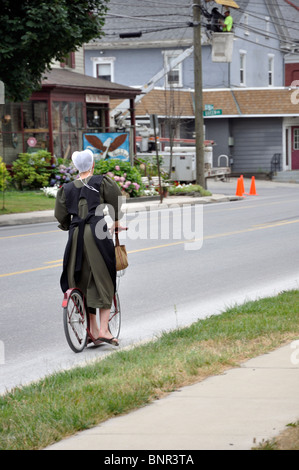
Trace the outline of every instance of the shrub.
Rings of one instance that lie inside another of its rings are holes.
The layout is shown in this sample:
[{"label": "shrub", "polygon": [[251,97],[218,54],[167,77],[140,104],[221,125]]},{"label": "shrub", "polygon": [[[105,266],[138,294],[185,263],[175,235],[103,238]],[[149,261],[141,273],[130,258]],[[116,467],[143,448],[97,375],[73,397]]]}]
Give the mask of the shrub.
[{"label": "shrub", "polygon": [[65,161],[61,158],[57,159],[55,164],[52,165],[52,173],[50,181],[50,186],[60,186],[65,183],[72,181],[77,178],[78,173],[76,169],[72,163],[65,165]]},{"label": "shrub", "polygon": [[95,162],[95,167],[94,174],[106,174],[112,179],[117,182],[122,191],[130,195],[130,197],[136,197],[140,192],[141,184],[141,175],[139,171],[128,162],[124,162],[120,160],[112,159],[110,160],[101,160]]},{"label": "shrub", "polygon": [[13,181],[15,182],[19,189],[24,189],[25,186],[29,189],[34,189],[39,188],[44,186],[48,186],[49,181],[51,174],[51,169],[50,162],[52,157],[50,153],[46,151],[42,150],[32,154],[24,153],[20,154],[16,161],[14,161],[12,165],[13,175]]},{"label": "shrub", "polygon": [[9,182],[11,179],[11,178],[4,162],[3,161],[2,157],[0,157],[0,191],[5,191]]}]

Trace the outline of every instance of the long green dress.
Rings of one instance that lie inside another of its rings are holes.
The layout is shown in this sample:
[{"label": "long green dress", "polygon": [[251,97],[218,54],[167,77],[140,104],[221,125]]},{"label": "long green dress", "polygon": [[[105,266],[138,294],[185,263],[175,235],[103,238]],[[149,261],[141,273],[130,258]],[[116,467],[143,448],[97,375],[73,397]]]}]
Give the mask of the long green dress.
[{"label": "long green dress", "polygon": [[[82,265],[80,281],[76,283],[74,278],[78,233],[78,226],[74,231],[70,256],[67,269],[69,287],[77,287],[81,289],[85,295],[90,313],[95,313],[95,308],[102,308],[107,309],[111,308],[114,292],[114,286],[110,275],[104,260],[96,244],[89,224],[86,223],[84,233],[84,245]],[[118,220],[122,217],[121,208],[121,192],[117,184],[107,176],[104,176],[100,189],[99,198],[99,204],[107,204],[108,206],[110,216],[114,220]],[[60,230],[69,230],[71,218],[66,206],[66,195],[62,186],[58,191],[56,200],[55,211],[55,216],[59,223]],[[88,215],[88,208],[86,199],[80,199],[78,209],[78,216],[83,219]],[[80,180],[76,180],[72,183],[78,188],[84,187]],[[88,184],[91,177],[87,177],[84,181]]]}]

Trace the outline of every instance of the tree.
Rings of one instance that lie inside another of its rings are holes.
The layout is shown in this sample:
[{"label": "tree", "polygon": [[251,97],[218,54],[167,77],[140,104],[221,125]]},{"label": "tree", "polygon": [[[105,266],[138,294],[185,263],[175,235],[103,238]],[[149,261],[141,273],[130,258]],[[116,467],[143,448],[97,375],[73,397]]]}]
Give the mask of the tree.
[{"label": "tree", "polygon": [[108,0],[49,0],[45,1],[31,0],[0,0],[1,13],[0,22],[1,39],[0,44],[0,80],[4,82],[6,91],[6,97],[13,101],[25,101],[30,97],[31,93],[39,88],[43,75],[50,67],[53,60],[63,60],[71,51],[75,51],[85,43],[96,37],[101,37]]}]

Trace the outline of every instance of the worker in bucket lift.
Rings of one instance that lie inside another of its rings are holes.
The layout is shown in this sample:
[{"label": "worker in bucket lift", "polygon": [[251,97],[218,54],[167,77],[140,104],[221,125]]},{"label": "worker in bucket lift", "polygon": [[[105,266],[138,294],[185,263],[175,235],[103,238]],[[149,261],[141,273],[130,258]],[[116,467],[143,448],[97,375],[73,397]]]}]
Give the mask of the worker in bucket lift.
[{"label": "worker in bucket lift", "polygon": [[207,25],[207,30],[214,32],[220,32],[222,31],[222,27],[220,26],[221,20],[224,20],[225,18],[218,10],[217,8],[213,8],[210,14],[206,11],[204,11],[204,15],[210,20],[210,24]]},{"label": "worker in bucket lift", "polygon": [[231,32],[233,25],[233,19],[231,15],[229,10],[227,10],[224,15],[225,15],[225,18],[223,23],[221,20],[222,30],[224,32]]}]

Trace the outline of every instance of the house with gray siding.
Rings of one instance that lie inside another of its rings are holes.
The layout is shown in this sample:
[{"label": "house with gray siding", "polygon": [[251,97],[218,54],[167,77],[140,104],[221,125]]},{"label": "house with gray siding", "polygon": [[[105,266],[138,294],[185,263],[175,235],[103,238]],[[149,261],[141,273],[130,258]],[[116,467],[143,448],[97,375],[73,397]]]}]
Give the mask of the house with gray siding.
[{"label": "house with gray siding", "polygon": [[[213,33],[209,30],[210,21],[208,17],[214,7],[222,14],[226,8],[221,0],[211,1],[203,0],[201,16],[202,28],[202,48],[203,109],[210,110],[204,117],[205,138],[215,142],[213,150],[215,167],[220,154],[229,155],[232,173],[254,174],[270,172],[273,155],[281,155],[279,162],[282,170],[294,170],[299,168],[299,101],[294,82],[286,84],[286,74],[296,77],[296,67],[299,51],[298,33],[299,27],[299,0],[238,0],[236,8],[230,8],[234,21],[232,62],[212,62]],[[175,137],[182,139],[194,138],[194,59],[193,54],[192,1],[170,1],[123,0],[120,5],[119,0],[111,0],[105,26],[106,36],[100,40],[94,40],[84,46],[86,74],[140,89],[151,82],[154,77],[160,77],[154,82],[154,86],[136,105],[136,123],[141,126],[149,124],[149,114],[157,114],[160,126],[160,137],[169,137],[168,122],[172,112],[171,124],[175,129]],[[185,58],[170,71],[160,74],[174,59],[186,52]]]}]

